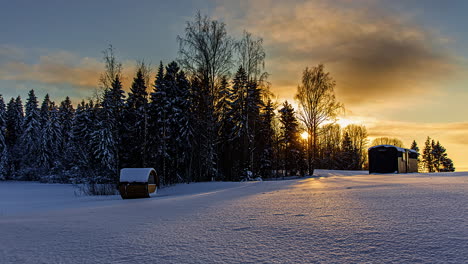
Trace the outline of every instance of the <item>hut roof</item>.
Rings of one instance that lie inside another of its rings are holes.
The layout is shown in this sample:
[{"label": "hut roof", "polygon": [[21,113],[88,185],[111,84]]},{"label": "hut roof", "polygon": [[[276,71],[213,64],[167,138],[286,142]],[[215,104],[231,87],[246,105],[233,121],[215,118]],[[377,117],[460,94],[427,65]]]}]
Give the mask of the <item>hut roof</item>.
[{"label": "hut roof", "polygon": [[389,148],[395,148],[397,151],[402,152],[406,152],[407,150],[411,152],[418,153],[418,152],[412,149],[408,149],[402,148],[392,145],[378,145],[376,146],[371,147],[367,150],[370,150],[376,148],[384,147]]},{"label": "hut roof", "polygon": [[120,175],[120,182],[136,182],[143,183],[148,182],[149,174],[150,176],[151,171],[155,171],[154,170],[153,168],[125,168],[121,170]]}]

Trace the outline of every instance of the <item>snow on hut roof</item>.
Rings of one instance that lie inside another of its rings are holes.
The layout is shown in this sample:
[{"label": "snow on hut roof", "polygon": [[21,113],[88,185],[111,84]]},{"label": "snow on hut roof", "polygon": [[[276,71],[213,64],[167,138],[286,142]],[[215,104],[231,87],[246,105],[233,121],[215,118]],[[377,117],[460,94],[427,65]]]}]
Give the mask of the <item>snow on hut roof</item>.
[{"label": "snow on hut roof", "polygon": [[398,150],[396,151],[403,152],[409,151],[414,153],[418,153],[418,152],[412,149],[408,149],[402,148],[392,145],[379,145],[371,147],[367,150],[370,150],[376,148],[383,147],[390,148],[394,148]]},{"label": "snow on hut roof", "polygon": [[149,174],[150,176],[151,171],[155,171],[154,170],[153,168],[123,168],[125,169],[121,169],[120,176],[120,182],[135,182],[144,183],[148,182]]}]

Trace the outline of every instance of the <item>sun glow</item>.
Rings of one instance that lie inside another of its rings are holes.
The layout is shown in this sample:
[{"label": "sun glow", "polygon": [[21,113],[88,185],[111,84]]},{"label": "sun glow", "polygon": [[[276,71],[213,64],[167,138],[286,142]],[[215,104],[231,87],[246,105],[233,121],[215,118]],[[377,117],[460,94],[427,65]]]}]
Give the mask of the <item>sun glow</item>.
[{"label": "sun glow", "polygon": [[302,135],[300,135],[303,140],[307,140],[309,136],[309,134],[305,131],[300,134]]}]

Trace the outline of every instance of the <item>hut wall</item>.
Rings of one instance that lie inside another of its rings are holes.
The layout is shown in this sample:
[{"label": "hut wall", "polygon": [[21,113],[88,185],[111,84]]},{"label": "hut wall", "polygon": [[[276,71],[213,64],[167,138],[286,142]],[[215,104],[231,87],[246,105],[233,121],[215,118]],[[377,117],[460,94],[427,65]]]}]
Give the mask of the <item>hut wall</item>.
[{"label": "hut wall", "polygon": [[404,157],[398,157],[397,160],[398,164],[398,168],[397,172],[400,173],[406,173],[406,161],[402,158]]},{"label": "hut wall", "polygon": [[408,172],[416,172],[417,174],[418,170],[418,163],[417,159],[411,158],[409,160],[409,165]]}]

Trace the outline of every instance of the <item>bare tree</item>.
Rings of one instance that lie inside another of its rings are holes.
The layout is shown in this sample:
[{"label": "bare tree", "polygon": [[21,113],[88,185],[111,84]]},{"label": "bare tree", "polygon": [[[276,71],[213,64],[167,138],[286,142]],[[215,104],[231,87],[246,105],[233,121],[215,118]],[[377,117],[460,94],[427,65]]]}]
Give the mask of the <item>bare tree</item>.
[{"label": "bare tree", "polygon": [[100,85],[101,89],[105,90],[110,88],[111,87],[113,82],[116,78],[117,76],[120,80],[121,79],[122,69],[122,63],[121,63],[116,59],[114,49],[112,45],[108,45],[110,46],[102,52],[105,65],[105,72],[101,74],[100,79]]},{"label": "bare tree", "polygon": [[326,124],[320,127],[319,131],[320,130],[318,139],[321,150],[320,151],[320,157],[315,156],[323,161],[321,165],[325,168],[331,169],[335,169],[336,164],[335,163],[336,157],[340,151],[342,134],[341,128],[339,124],[329,123],[331,124]]},{"label": "bare tree", "polygon": [[238,62],[239,66],[243,68],[247,75],[247,79],[254,82],[263,81],[267,76],[267,72],[262,72],[265,67],[265,60],[266,54],[263,48],[263,38],[254,38],[250,32],[244,31],[242,39],[235,44],[238,57]]},{"label": "bare tree", "polygon": [[372,141],[372,146],[381,145],[392,145],[394,146],[403,148],[404,147],[403,143],[400,139],[396,138],[382,137],[378,138],[377,138]]},{"label": "bare tree", "polygon": [[232,58],[234,43],[233,39],[227,34],[225,23],[213,20],[207,16],[202,16],[199,11],[195,17],[194,21],[188,21],[185,30],[185,36],[178,36],[179,48],[179,63],[186,71],[200,79],[204,85],[207,85],[212,96],[216,95],[217,89],[220,84],[223,77],[229,75],[229,71],[232,66]]},{"label": "bare tree", "polygon": [[140,71],[142,74],[145,81],[145,86],[147,87],[151,87],[152,83],[151,81],[154,73],[151,63],[147,63],[143,60],[138,60],[137,63],[136,72]]},{"label": "bare tree", "polygon": [[299,104],[300,112],[300,116],[306,127],[308,133],[312,140],[309,141],[308,152],[309,152],[308,161],[309,173],[313,174],[317,149],[319,127],[326,121],[335,120],[340,110],[343,109],[343,105],[336,100],[334,93],[335,82],[328,72],[325,72],[323,63],[313,68],[306,68],[303,73],[302,84],[298,86],[297,93],[295,97]]},{"label": "bare tree", "polygon": [[344,133],[348,133],[348,135],[350,138],[352,146],[359,154],[358,167],[361,168],[364,164],[366,160],[367,156],[367,155],[368,135],[366,127],[363,125],[350,124],[344,128]]}]

